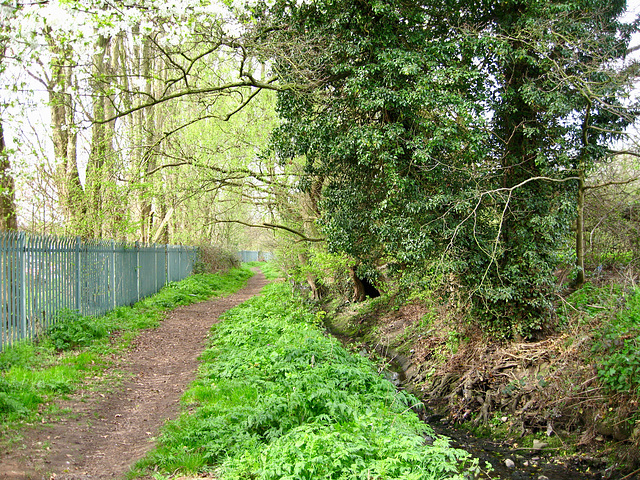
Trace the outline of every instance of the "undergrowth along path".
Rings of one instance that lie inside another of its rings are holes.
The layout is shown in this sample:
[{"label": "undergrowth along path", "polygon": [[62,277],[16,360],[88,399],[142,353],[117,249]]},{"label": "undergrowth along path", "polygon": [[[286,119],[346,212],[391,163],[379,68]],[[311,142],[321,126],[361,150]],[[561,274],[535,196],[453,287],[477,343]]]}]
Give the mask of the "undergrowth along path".
[{"label": "undergrowth along path", "polygon": [[53,424],[30,429],[24,433],[22,444],[14,445],[11,451],[0,454],[0,480],[39,479],[73,480],[78,479],[112,479],[124,476],[131,465],[153,446],[153,439],[164,422],[179,413],[179,399],[190,382],[194,380],[198,363],[197,358],[203,349],[210,328],[222,313],[258,294],[268,280],[258,270],[243,289],[231,295],[179,308],[170,312],[158,328],[143,331],[133,342],[133,347],[117,368],[125,372],[125,381],[105,392],[83,391],[62,403],[61,407],[72,412]]}]

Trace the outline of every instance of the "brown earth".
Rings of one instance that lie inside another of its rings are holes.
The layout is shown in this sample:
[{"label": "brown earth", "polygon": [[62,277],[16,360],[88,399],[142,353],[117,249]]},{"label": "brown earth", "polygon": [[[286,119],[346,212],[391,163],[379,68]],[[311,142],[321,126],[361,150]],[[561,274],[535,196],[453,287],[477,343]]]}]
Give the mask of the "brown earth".
[{"label": "brown earth", "polygon": [[262,273],[258,272],[249,280],[245,288],[229,296],[179,308],[170,312],[158,328],[143,331],[133,342],[132,348],[113,368],[125,372],[124,380],[115,385],[104,385],[103,393],[93,389],[79,392],[59,405],[68,412],[53,423],[30,428],[21,433],[21,441],[13,443],[10,451],[0,451],[0,480],[37,479],[75,480],[80,479],[110,479],[122,477],[137,460],[153,447],[153,440],[162,424],[179,413],[179,399],[189,384],[194,380],[198,364],[197,358],[203,349],[210,328],[222,313],[258,294],[267,281]]},{"label": "brown earth", "polygon": [[[605,394],[604,387],[598,382],[597,369],[585,359],[592,350],[593,334],[599,326],[585,321],[568,332],[557,332],[537,341],[501,343],[487,341],[481,332],[468,325],[460,331],[463,313],[455,304],[439,299],[433,302],[413,302],[393,309],[387,305],[352,304],[340,307],[325,317],[329,330],[360,351],[375,351],[374,359],[382,357],[390,363],[387,367],[399,373],[403,387],[419,397],[427,407],[426,420],[441,433],[460,440],[459,446],[492,463],[498,472],[505,459],[482,457],[483,451],[500,452],[500,456],[522,457],[522,462],[532,463],[527,455],[536,457],[536,468],[530,472],[516,462],[519,476],[511,476],[509,472],[489,478],[539,478],[539,467],[548,472],[546,476],[553,479],[607,479],[640,480],[640,425],[630,426],[628,421],[638,412],[638,397]],[[496,442],[474,439],[466,434],[467,430],[500,438]]]}]

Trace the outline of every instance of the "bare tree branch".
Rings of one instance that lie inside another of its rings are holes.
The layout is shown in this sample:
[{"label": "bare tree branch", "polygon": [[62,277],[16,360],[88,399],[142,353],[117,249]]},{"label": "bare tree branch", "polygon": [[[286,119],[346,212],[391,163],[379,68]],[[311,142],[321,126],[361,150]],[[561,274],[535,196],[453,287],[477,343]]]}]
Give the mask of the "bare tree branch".
[{"label": "bare tree branch", "polygon": [[237,220],[217,220],[212,223],[235,223],[243,225],[248,227],[255,228],[264,228],[272,230],[280,229],[296,235],[302,237],[295,243],[302,242],[323,242],[327,240],[324,238],[310,238],[305,235],[304,234],[284,225],[280,225],[269,223],[256,224],[252,224],[245,222]]}]

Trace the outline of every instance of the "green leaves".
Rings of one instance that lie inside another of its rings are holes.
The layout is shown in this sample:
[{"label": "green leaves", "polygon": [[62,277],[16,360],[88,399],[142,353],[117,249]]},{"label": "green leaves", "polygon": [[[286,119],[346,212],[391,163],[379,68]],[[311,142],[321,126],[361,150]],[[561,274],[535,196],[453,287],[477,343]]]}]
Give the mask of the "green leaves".
[{"label": "green leaves", "polygon": [[56,321],[47,333],[48,338],[53,344],[58,351],[62,351],[74,349],[87,346],[96,340],[105,337],[110,333],[107,326],[104,321],[99,321],[92,317],[83,317],[76,311],[68,310],[64,310],[59,313]]},{"label": "green leaves", "polygon": [[[445,267],[458,278],[474,307],[474,320],[497,338],[532,337],[553,319],[554,272],[559,252],[567,243],[576,216],[577,178],[603,157],[609,143],[636,115],[622,105],[630,79],[612,66],[623,56],[630,34],[637,26],[625,27],[617,21],[625,2],[610,0],[596,6],[581,0],[567,2],[513,1],[479,3],[387,2],[384,6],[373,0],[339,2],[323,1],[287,10],[290,2],[278,2],[265,22],[285,22],[290,34],[323,48],[292,52],[275,67],[283,80],[306,87],[279,93],[279,113],[284,123],[273,135],[274,149],[284,157],[304,156],[308,172],[324,181],[319,222],[330,253],[345,254],[367,268],[388,264],[410,278],[440,259],[458,257]],[[302,66],[314,64],[312,83]]]},{"label": "green leaves", "polygon": [[[409,408],[418,401],[406,392],[398,392],[393,385],[376,372],[368,359],[347,353],[338,342],[315,327],[316,315],[304,309],[292,296],[287,285],[273,284],[266,287],[264,294],[228,312],[222,322],[213,327],[211,345],[202,355],[203,365],[198,379],[182,401],[190,408],[179,420],[166,426],[159,448],[144,463],[170,471],[177,468],[185,472],[197,472],[217,469],[221,465],[221,478],[232,479],[249,478],[272,479],[364,478],[413,479],[460,478],[461,467],[467,458],[466,453],[450,448],[445,439],[436,439],[433,445],[425,445],[424,434],[434,435]],[[186,464],[187,456],[196,454],[203,460],[194,468]]]},{"label": "green leaves", "polygon": [[109,341],[109,335],[117,330],[123,333],[114,344],[122,346],[134,336],[137,330],[157,326],[167,309],[209,298],[214,294],[230,293],[240,288],[253,273],[247,269],[236,269],[226,274],[193,275],[182,281],[169,284],[157,294],[129,307],[121,307],[101,317],[84,317],[71,310],[62,311],[58,322],[44,335],[39,338],[37,344],[27,341],[18,343],[0,352],[0,418],[5,428],[8,422],[36,415],[39,406],[51,398],[71,392],[89,372],[101,371],[108,362],[102,354],[114,355],[114,346]]},{"label": "green leaves", "polygon": [[620,310],[617,314],[604,329],[593,349],[598,356],[598,375],[603,383],[612,391],[635,395],[640,394],[640,291],[635,290],[628,298],[624,309]]}]

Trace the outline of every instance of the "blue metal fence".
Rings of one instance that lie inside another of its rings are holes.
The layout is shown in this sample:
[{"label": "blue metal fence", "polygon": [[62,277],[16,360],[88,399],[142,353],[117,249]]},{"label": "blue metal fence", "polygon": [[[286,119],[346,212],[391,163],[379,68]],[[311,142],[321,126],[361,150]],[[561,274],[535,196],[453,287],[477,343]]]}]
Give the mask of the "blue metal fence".
[{"label": "blue metal fence", "polygon": [[242,262],[263,261],[271,261],[274,257],[273,253],[269,252],[257,251],[252,251],[242,250],[237,253],[239,258]]},{"label": "blue metal fence", "polygon": [[50,327],[55,320],[57,312],[65,308],[79,311],[83,315],[100,315],[118,306],[129,305],[160,290],[168,282],[180,280],[191,274],[196,257],[197,249],[193,247],[119,243],[112,241],[85,241],[78,238],[60,238],[32,235],[21,232],[0,232],[0,350],[24,338],[33,338]]}]

